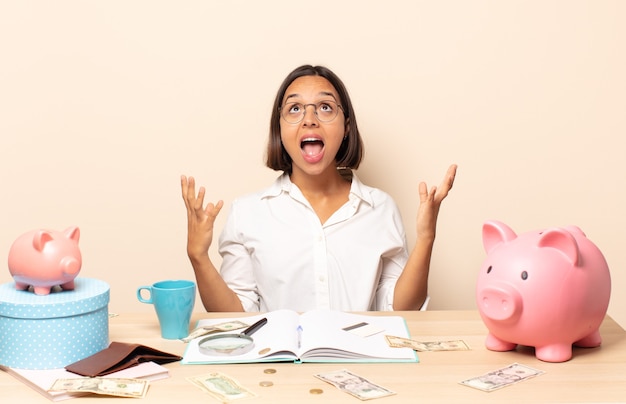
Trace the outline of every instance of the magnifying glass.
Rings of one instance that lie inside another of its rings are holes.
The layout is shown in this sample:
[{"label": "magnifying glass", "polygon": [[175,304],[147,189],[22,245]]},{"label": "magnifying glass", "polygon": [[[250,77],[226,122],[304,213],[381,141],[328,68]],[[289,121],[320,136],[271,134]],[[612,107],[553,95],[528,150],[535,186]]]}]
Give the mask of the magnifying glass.
[{"label": "magnifying glass", "polygon": [[199,351],[204,354],[209,355],[225,355],[232,356],[245,354],[254,348],[254,341],[250,336],[267,323],[267,318],[263,318],[252,325],[239,334],[220,334],[211,336],[204,338],[199,341]]}]

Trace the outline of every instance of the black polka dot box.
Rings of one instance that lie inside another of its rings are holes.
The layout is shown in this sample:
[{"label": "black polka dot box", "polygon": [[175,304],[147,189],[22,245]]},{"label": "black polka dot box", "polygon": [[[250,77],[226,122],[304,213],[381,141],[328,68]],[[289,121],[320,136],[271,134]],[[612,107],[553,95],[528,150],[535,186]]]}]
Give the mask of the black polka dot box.
[{"label": "black polka dot box", "polygon": [[38,295],[28,290],[16,290],[14,281],[0,285],[0,365],[21,369],[35,369],[40,370],[62,368],[72,363],[85,358],[108,347],[109,343],[108,308],[110,289],[108,284],[100,280],[88,278],[76,277],[74,290],[55,289],[49,295]]}]

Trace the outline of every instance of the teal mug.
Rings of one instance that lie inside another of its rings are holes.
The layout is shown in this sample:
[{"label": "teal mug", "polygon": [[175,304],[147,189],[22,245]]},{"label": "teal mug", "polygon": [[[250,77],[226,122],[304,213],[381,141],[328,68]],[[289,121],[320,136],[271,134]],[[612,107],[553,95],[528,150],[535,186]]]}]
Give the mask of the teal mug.
[{"label": "teal mug", "polygon": [[[179,339],[188,336],[189,332],[189,325],[195,302],[196,290],[196,286],[194,282],[186,280],[166,280],[157,282],[150,286],[142,286],[137,289],[137,297],[140,302],[149,304],[153,304],[158,318],[161,330],[161,336],[166,339]],[[149,296],[144,299],[144,295]]]}]

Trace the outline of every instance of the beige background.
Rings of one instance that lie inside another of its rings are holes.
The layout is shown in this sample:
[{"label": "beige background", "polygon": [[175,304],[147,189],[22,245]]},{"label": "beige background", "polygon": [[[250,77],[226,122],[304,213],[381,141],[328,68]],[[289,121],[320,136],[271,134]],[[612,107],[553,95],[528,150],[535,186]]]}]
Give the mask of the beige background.
[{"label": "beige background", "polygon": [[[545,227],[576,224],[604,251],[612,272],[613,290],[609,314],[625,326],[626,230],[623,154],[626,147],[626,1],[342,1],[312,2],[274,1],[25,1],[0,3],[0,183],[3,189],[0,213],[0,261],[5,262],[11,244],[18,235],[35,228],[61,229],[78,224],[84,261],[81,276],[104,279],[111,284],[110,311],[153,311],[135,299],[136,287],[167,278],[194,278],[185,254],[186,218],[178,181],[181,174],[195,175],[208,189],[212,200],[225,199],[227,207],[234,197],[263,188],[278,175],[262,165],[271,104],[278,86],[287,73],[302,63],[325,64],[341,76],[351,92],[366,145],[366,158],[358,174],[366,183],[387,190],[401,207],[410,243],[413,239],[419,180],[438,185],[449,163],[459,163],[457,182],[442,211],[430,281],[431,309],[473,309],[476,274],[485,256],[481,238],[481,224],[490,218],[504,221],[519,233]],[[8,270],[0,271],[0,282],[12,281]],[[221,228],[227,212],[225,208],[216,225]]]}]

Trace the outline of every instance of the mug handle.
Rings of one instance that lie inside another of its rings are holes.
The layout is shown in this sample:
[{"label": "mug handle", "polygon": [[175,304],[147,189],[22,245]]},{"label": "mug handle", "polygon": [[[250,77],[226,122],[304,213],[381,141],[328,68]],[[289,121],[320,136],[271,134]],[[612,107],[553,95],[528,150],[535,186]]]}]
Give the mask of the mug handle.
[{"label": "mug handle", "polygon": [[[152,288],[149,286],[142,286],[137,289],[137,297],[140,302],[149,304],[153,304],[152,293]],[[149,297],[148,299],[144,299],[141,294],[141,290],[145,290],[149,291]]]}]

